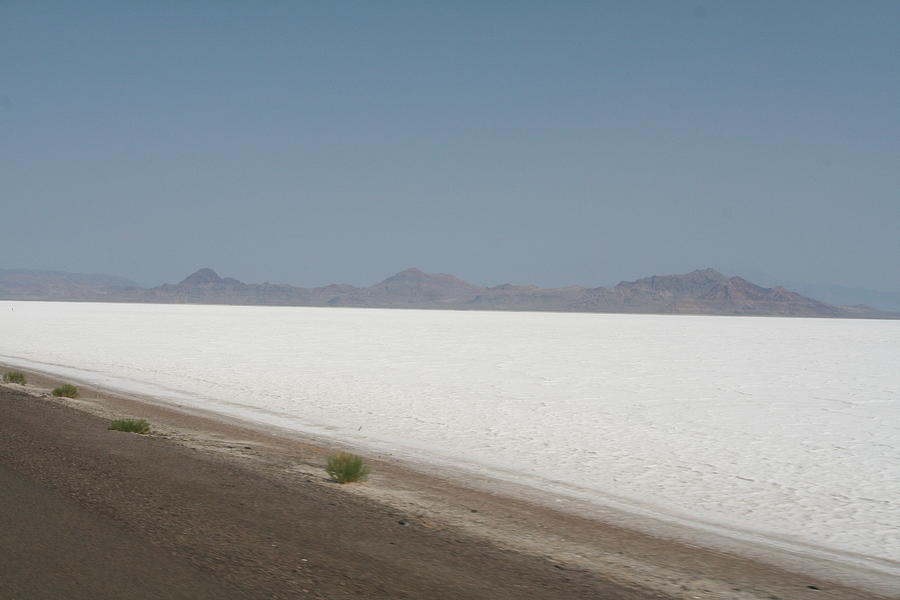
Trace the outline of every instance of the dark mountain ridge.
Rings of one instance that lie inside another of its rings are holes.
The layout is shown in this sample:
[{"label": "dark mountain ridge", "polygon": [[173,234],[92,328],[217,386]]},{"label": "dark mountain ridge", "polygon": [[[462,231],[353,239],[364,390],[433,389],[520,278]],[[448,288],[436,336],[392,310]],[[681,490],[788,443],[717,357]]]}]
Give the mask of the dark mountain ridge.
[{"label": "dark mountain ridge", "polygon": [[46,272],[31,279],[5,275],[15,271],[0,271],[0,299],[59,300],[257,305],[314,306],[490,310],[520,310],[623,313],[868,318],[900,318],[900,314],[881,311],[863,306],[833,306],[779,287],[765,288],[737,276],[728,277],[713,269],[696,270],[686,274],[654,276],[622,282],[611,288],[574,286],[555,288],[506,284],[489,287],[475,285],[448,274],[429,274],[415,268],[407,269],[369,287],[336,284],[315,288],[306,288],[282,284],[248,284],[229,277],[224,278],[210,268],[201,268],[178,283],[143,288],[126,280],[89,278],[98,276],[73,276]]}]

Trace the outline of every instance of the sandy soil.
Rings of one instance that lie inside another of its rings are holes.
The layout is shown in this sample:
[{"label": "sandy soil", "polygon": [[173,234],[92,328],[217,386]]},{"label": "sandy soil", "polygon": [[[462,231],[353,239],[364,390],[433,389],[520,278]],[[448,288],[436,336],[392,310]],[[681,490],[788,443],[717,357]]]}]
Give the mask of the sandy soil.
[{"label": "sandy soil", "polygon": [[[52,399],[45,391],[56,382],[31,373],[29,387],[0,386],[0,526],[0,598],[161,598],[564,598],[855,599],[891,598],[774,566],[733,553],[709,550],[550,508],[492,487],[489,481],[466,481],[448,474],[396,463],[388,457],[372,457],[373,475],[368,483],[340,486],[327,480],[322,469],[326,456],[339,448],[283,431],[261,431],[247,424],[87,388],[81,400]],[[108,418],[125,416],[147,418],[155,427],[148,437],[107,431]]]}]

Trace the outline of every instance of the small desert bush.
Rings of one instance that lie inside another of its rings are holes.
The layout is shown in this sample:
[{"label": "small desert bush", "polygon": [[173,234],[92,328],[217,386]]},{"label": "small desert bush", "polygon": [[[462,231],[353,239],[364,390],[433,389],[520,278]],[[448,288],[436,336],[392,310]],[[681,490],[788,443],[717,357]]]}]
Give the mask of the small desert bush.
[{"label": "small desert bush", "polygon": [[339,453],[328,458],[326,470],[327,474],[334,480],[341,484],[366,480],[370,470],[361,457],[345,453]]},{"label": "small desert bush", "polygon": [[119,419],[111,422],[108,429],[119,431],[142,434],[148,433],[150,430],[150,425],[146,420],[140,419]]},{"label": "small desert bush", "polygon": [[64,384],[52,390],[52,395],[56,397],[78,398],[79,395],[76,387],[70,384]]},{"label": "small desert bush", "polygon": [[12,383],[24,385],[26,384],[26,376],[22,372],[14,371],[4,373],[3,378],[3,383]]}]

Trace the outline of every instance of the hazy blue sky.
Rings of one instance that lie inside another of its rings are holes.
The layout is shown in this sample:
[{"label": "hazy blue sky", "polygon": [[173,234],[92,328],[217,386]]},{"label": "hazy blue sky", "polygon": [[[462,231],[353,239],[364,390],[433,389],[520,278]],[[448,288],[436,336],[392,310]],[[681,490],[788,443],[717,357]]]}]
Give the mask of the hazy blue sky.
[{"label": "hazy blue sky", "polygon": [[0,1],[0,267],[113,273],[148,283],[175,281],[202,265],[250,282],[370,284],[408,266],[457,275],[474,283],[600,284],[709,266],[771,274],[775,278],[900,290],[900,1],[599,2],[388,2],[181,2],[56,2]]}]

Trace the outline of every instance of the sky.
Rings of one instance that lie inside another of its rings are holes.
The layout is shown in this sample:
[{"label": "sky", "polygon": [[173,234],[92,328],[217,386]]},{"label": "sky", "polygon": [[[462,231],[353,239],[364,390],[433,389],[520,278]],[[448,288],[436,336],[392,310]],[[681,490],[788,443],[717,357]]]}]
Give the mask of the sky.
[{"label": "sky", "polygon": [[321,285],[336,282],[369,285],[407,267],[450,273],[477,284],[598,285],[713,266],[729,274],[752,273],[778,280],[900,290],[900,1],[880,1],[477,1],[67,2],[0,0],[0,267],[116,274],[147,284],[175,282],[203,265],[245,281]]}]

